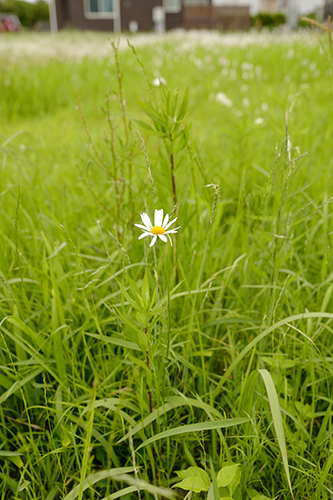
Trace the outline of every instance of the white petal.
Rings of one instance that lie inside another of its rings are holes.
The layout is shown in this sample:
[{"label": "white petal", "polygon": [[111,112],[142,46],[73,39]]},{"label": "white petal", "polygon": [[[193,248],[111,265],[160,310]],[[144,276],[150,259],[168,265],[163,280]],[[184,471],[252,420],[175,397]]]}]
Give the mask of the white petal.
[{"label": "white petal", "polygon": [[164,229],[167,224],[169,220],[169,214],[166,214],[163,222],[162,226]]},{"label": "white petal", "polygon": [[176,218],[169,222],[164,228],[165,230],[169,228],[167,227],[169,227],[177,220],[177,216]]},{"label": "white petal", "polygon": [[172,229],[169,230],[164,233],[164,234],[168,234],[177,233],[179,228],[182,226],[179,226],[179,227]]},{"label": "white petal", "polygon": [[159,209],[161,210],[155,210],[155,214],[154,225],[157,226],[161,227],[162,226],[163,216],[163,209]]},{"label": "white petal", "polygon": [[141,215],[142,222],[143,220],[144,225],[150,229],[153,227],[151,223],[150,219],[147,213],[143,213],[139,215]]},{"label": "white petal", "polygon": [[138,238],[139,240],[147,236],[152,236],[152,233],[148,232],[145,232],[141,234]]},{"label": "white petal", "polygon": [[165,236],[161,234],[158,235],[161,240],[165,242],[167,242],[167,240],[166,236]]},{"label": "white petal", "polygon": [[157,239],[157,237],[155,234],[149,246],[152,247],[155,243]]},{"label": "white petal", "polygon": [[150,228],[149,227],[138,224],[134,224],[135,226],[139,228],[149,232],[150,230]]},{"label": "white petal", "polygon": [[166,233],[169,239],[171,246],[173,246],[171,238],[169,235],[169,234]]}]

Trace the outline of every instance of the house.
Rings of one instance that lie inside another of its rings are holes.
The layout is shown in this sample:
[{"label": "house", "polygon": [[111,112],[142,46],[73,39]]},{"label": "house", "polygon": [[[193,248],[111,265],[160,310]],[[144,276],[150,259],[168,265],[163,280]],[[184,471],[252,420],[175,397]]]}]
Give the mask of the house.
[{"label": "house", "polygon": [[163,31],[178,28],[193,29],[198,28],[232,30],[247,29],[250,25],[250,12],[247,0],[240,1],[234,0],[222,5],[211,0],[51,0],[50,7],[50,22],[52,31],[57,31],[70,26],[76,29],[120,32],[127,31]]},{"label": "house", "polygon": [[286,12],[288,7],[288,0],[260,0],[259,3],[259,11],[262,12],[272,13],[277,12]]}]

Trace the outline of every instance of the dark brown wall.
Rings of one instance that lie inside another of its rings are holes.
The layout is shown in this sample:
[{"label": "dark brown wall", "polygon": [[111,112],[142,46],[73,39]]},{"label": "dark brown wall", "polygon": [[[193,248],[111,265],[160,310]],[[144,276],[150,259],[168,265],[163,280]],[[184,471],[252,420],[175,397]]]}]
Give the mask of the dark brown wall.
[{"label": "dark brown wall", "polygon": [[103,31],[113,31],[113,19],[87,19],[84,14],[84,9],[83,0],[56,0],[57,15],[58,23],[58,29],[63,29],[70,26],[76,29]]},{"label": "dark brown wall", "polygon": [[183,21],[185,29],[206,28],[207,29],[211,27],[211,6],[183,6]]},{"label": "dark brown wall", "polygon": [[[58,28],[63,29],[69,26],[79,29],[107,31],[113,31],[113,19],[87,19],[84,14],[83,0],[56,0]],[[137,21],[139,26],[139,31],[151,31],[155,28],[152,18],[152,9],[156,6],[162,6],[164,0],[120,0],[121,14],[121,31],[129,31],[129,25],[130,21]]]},{"label": "dark brown wall", "polygon": [[237,30],[249,29],[250,25],[250,20],[249,7],[231,7],[226,6],[220,7],[214,7],[210,5],[205,6],[183,6],[183,25],[185,29],[204,29]]},{"label": "dark brown wall", "polygon": [[57,21],[58,29],[64,29],[67,23],[67,11],[66,7],[67,5],[67,1],[65,0],[56,0],[56,5]]},{"label": "dark brown wall", "polygon": [[222,30],[245,30],[250,28],[250,16],[249,7],[230,7],[227,6],[223,7],[218,7],[214,8],[214,28]]},{"label": "dark brown wall", "polygon": [[[213,7],[211,4],[206,6],[184,6],[181,13],[173,14],[166,14],[166,30],[183,27],[186,29],[192,29],[199,28],[229,30],[248,29],[250,25],[249,7]],[[84,11],[83,0],[56,0],[58,29],[63,29],[69,26],[78,29],[86,30],[113,31],[113,19],[87,19],[84,15]],[[152,18],[152,9],[156,6],[162,6],[163,0],[120,0],[121,12],[121,31],[129,31],[129,23],[132,21],[138,21],[139,31],[151,31],[155,28]]]},{"label": "dark brown wall", "polygon": [[139,26],[139,31],[152,31],[154,28],[154,24],[152,18],[152,11],[153,7],[158,6],[162,6],[164,0],[121,0],[121,23],[122,31],[129,31],[129,25],[130,21],[137,21]]},{"label": "dark brown wall", "polygon": [[179,13],[172,13],[166,14],[166,30],[181,28],[183,27],[183,13],[181,12]]}]

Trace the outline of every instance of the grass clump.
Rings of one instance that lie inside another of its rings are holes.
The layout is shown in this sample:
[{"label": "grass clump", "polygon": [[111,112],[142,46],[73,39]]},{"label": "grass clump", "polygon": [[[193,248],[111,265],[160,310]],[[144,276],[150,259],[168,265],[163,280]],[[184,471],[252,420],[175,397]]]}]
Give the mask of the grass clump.
[{"label": "grass clump", "polygon": [[[332,194],[330,139],[332,135],[331,107],[331,67],[317,45],[306,46],[302,38],[267,46],[226,47],[215,45],[205,50],[185,37],[181,45],[168,38],[151,47],[122,51],[113,43],[108,60],[85,58],[71,65],[66,61],[29,62],[29,84],[23,99],[19,68],[4,59],[2,81],[1,191],[0,286],[1,335],[0,342],[1,499],[92,499],[170,497],[173,491],[188,498],[331,498],[332,328],[331,210]],[[171,245],[160,240],[151,248],[146,238],[138,242],[140,214],[162,208],[181,226]]]}]

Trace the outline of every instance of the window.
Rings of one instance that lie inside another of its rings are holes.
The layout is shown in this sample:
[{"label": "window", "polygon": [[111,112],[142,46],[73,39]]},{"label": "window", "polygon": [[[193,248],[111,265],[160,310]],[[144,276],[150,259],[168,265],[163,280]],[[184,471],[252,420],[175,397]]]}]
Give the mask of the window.
[{"label": "window", "polygon": [[184,5],[189,6],[198,6],[207,5],[209,4],[209,0],[184,0]]},{"label": "window", "polygon": [[181,12],[182,8],[182,1],[180,0],[163,0],[163,7],[165,8],[165,12],[168,13],[177,13]]},{"label": "window", "polygon": [[110,19],[116,17],[116,13],[115,4],[114,0],[84,0],[84,9],[85,17],[89,19]]}]

